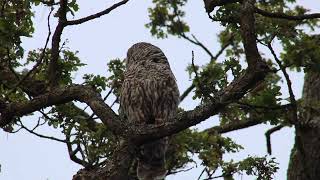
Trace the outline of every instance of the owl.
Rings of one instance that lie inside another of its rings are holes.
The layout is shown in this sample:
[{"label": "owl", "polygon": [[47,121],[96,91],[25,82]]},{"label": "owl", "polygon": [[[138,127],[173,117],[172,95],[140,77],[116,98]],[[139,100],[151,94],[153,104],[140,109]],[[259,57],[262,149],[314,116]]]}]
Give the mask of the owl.
[{"label": "owl", "polygon": [[[130,47],[127,53],[126,64],[126,69],[124,75],[124,81],[121,88],[120,97],[120,102],[121,110],[127,118],[130,123],[139,124],[152,124],[161,125],[168,121],[176,114],[179,101],[179,92],[175,78],[172,72],[168,61],[161,49],[149,43],[141,42]],[[165,155],[168,144],[168,138],[167,137],[141,145],[138,157],[137,174],[139,180],[159,180],[164,178],[167,172],[165,165]]]}]

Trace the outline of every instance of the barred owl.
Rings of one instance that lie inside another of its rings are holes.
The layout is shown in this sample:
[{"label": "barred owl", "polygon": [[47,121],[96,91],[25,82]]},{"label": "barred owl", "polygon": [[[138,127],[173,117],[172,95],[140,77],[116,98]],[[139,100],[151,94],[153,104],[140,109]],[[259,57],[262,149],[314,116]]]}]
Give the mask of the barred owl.
[{"label": "barred owl", "polygon": [[[121,108],[128,120],[130,122],[138,124],[163,124],[169,120],[176,113],[179,101],[179,93],[174,75],[171,70],[167,59],[161,49],[151,44],[143,42],[140,42],[130,47],[127,53],[126,66],[126,70],[124,76],[124,81],[121,89],[120,102]],[[165,155],[168,143],[168,138],[162,138],[162,139],[147,143],[140,147],[140,153],[138,157],[137,175],[140,180],[152,180],[163,179],[165,176],[167,171],[165,167]]]}]

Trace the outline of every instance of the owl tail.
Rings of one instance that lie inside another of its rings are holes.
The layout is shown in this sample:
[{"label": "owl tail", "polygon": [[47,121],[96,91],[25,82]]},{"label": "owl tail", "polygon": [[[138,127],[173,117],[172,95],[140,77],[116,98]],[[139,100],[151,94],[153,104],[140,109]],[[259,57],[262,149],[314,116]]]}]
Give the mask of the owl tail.
[{"label": "owl tail", "polygon": [[167,171],[165,165],[165,155],[168,144],[168,138],[164,138],[159,140],[145,144],[140,147],[140,156],[138,160],[137,175],[139,180],[162,180],[165,178]]}]

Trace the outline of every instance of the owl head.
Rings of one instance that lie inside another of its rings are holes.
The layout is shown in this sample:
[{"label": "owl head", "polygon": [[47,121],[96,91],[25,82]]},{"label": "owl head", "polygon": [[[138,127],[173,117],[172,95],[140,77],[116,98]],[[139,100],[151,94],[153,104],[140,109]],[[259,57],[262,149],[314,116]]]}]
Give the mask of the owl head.
[{"label": "owl head", "polygon": [[166,57],[160,48],[149,43],[144,42],[140,42],[133,45],[128,49],[127,54],[126,63],[126,67],[128,68],[133,65],[142,64],[150,64],[148,63],[155,64],[168,64],[168,61]]}]

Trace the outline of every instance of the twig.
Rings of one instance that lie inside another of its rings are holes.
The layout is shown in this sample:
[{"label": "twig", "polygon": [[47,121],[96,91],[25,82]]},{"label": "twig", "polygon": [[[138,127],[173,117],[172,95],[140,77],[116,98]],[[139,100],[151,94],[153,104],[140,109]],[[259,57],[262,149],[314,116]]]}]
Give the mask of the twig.
[{"label": "twig", "polygon": [[112,108],[118,100],[118,96],[112,104],[111,104],[110,108]]},{"label": "twig", "polygon": [[46,42],[43,49],[40,57],[36,64],[35,64],[31,70],[27,72],[27,73],[14,87],[14,89],[20,85],[21,85],[21,83],[25,81],[38,67],[42,62],[43,59],[45,55],[45,50],[46,52],[47,47],[51,34],[50,21],[50,17],[54,9],[52,7],[47,18],[48,34],[46,40]]},{"label": "twig", "polygon": [[202,176],[206,169],[205,167],[200,174],[197,180],[200,180],[201,176]]},{"label": "twig", "polygon": [[183,33],[179,35],[181,36],[181,37],[196,45],[200,46],[206,53],[210,56],[211,60],[215,58],[214,57],[213,54],[209,51],[207,47],[202,44],[194,35],[192,35],[193,39],[190,38]]},{"label": "twig", "polygon": [[276,126],[266,131],[265,135],[266,137],[267,146],[267,150],[268,154],[272,155],[270,154],[272,154],[271,141],[271,134],[282,129],[284,126],[285,125],[280,125]]},{"label": "twig", "polygon": [[182,172],[186,172],[194,168],[195,167],[190,167],[192,168],[185,169],[174,171],[168,172],[167,175],[169,175],[176,174]]},{"label": "twig", "polygon": [[219,56],[223,53],[226,48],[233,43],[234,36],[232,33],[228,40],[226,44],[225,43],[213,58],[210,62],[211,63],[215,60],[217,60]]},{"label": "twig", "polygon": [[292,84],[289,76],[287,72],[286,71],[285,67],[283,66],[281,62],[276,55],[275,52],[272,47],[271,42],[269,42],[268,45],[268,47],[272,54],[275,60],[279,66],[282,72],[285,77],[289,93],[290,97],[290,102],[292,106],[292,115],[293,119],[292,121],[293,123],[297,123],[298,118],[297,117],[297,104],[295,98],[295,96],[292,89]]},{"label": "twig", "polygon": [[180,102],[182,102],[188,95],[195,87],[196,86],[192,83],[182,94],[180,97]]},{"label": "twig", "polygon": [[28,129],[26,126],[25,127],[21,121],[20,120],[20,124],[18,125],[22,126],[20,127],[24,129],[30,133],[35,135],[41,138],[49,139],[52,140],[64,143],[66,143],[66,140],[59,139],[54,137],[44,135],[37,133],[32,130]]}]

